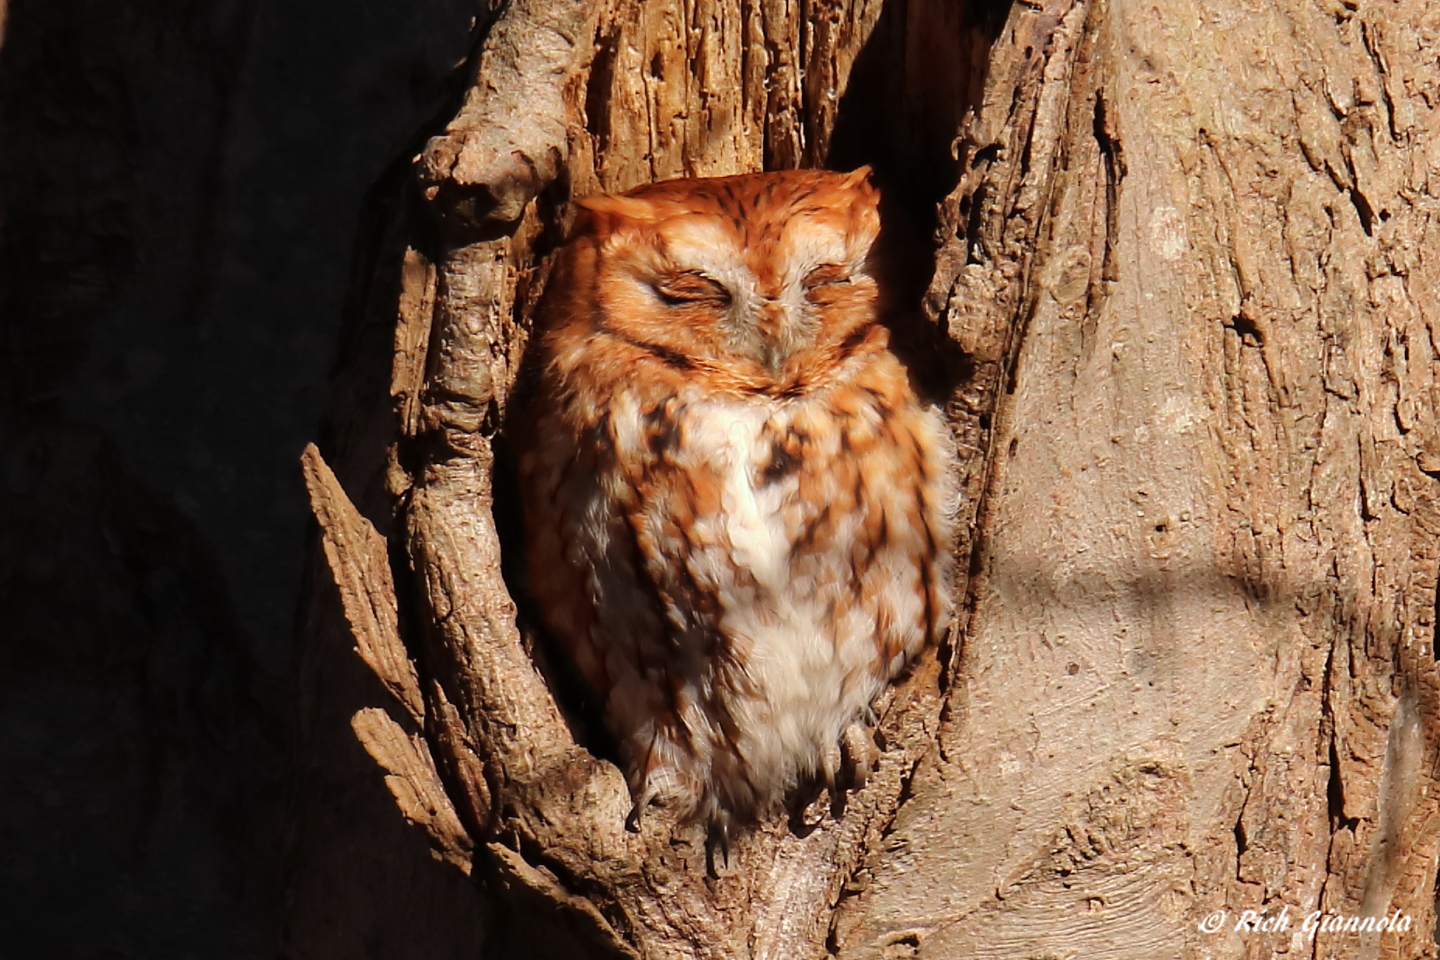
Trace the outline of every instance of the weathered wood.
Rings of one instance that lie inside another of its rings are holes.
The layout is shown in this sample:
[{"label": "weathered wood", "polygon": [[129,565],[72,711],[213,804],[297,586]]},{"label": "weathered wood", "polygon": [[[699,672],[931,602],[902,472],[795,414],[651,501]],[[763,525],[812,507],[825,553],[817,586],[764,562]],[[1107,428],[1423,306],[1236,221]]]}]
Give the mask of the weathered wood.
[{"label": "weathered wood", "polygon": [[[1434,645],[1440,490],[1437,204],[1428,179],[1436,147],[1437,17],[1419,6],[1122,4],[1109,0],[1056,0],[1014,7],[997,37],[952,5],[707,1],[555,5],[556,43],[532,67],[512,43],[551,9],[534,0],[490,31],[465,108],[420,160],[418,195],[433,229],[397,228],[392,428],[386,487],[404,521],[388,531],[415,597],[396,622],[420,672],[426,752],[393,730],[387,770],[425,786],[428,757],[477,852],[478,903],[501,903],[523,923],[557,920],[542,942],[493,942],[495,954],[675,957],[1112,956],[1433,956],[1437,690]],[[803,828],[772,821],[740,839],[719,881],[706,878],[703,836],[654,816],[625,832],[629,798],[619,771],[578,743],[537,662],[501,569],[517,507],[505,481],[504,412],[516,390],[529,319],[567,196],[661,179],[820,163],[874,161],[922,232],[937,200],[939,247],[923,309],[947,337],[939,364],[960,449],[962,613],[953,641],[927,654],[879,707],[877,770],[837,819],[817,803]],[[1295,933],[1306,913],[1375,914],[1402,910],[1411,927],[1366,938]],[[1286,907],[1295,921],[1286,934],[1236,931],[1238,914]],[[433,832],[444,807],[417,788],[401,798]],[[534,93],[538,119],[512,117],[520,89]],[[1220,910],[1229,920],[1215,933],[1200,924]],[[375,556],[370,533],[345,541]],[[513,130],[521,163],[502,149]]]},{"label": "weathered wood", "polygon": [[[1437,69],[1419,56],[1440,23],[1420,7],[1174,4],[1144,7],[1114,3],[1065,4],[1012,20],[996,49],[986,98],[969,129],[969,173],[945,210],[957,233],[942,250],[931,302],[947,305],[952,333],[977,361],[976,386],[995,375],[971,337],[1004,323],[1023,339],[993,438],[964,670],[939,747],[917,776],[886,851],[872,854],[867,888],[839,911],[840,955],[1032,956],[1069,951],[1110,956],[1434,956],[1436,673],[1433,652],[1437,540],[1426,527],[1438,489],[1423,464],[1435,432],[1437,287],[1435,195],[1420,156],[1434,156],[1438,120],[1425,94]],[[1300,924],[1311,911],[1374,916],[1401,910],[1413,921],[1407,933],[1305,937]],[[1283,904],[1294,919],[1287,933],[1236,932],[1244,909],[1278,914]],[[1200,921],[1223,909],[1229,918],[1218,933],[1201,932]]]},{"label": "weathered wood", "polygon": [[463,106],[442,134],[432,139],[416,163],[416,174],[434,211],[447,219],[451,229],[517,221],[538,191],[557,177],[564,162],[567,115],[563,95],[566,80],[583,63],[597,0],[511,0],[487,32]]},{"label": "weathered wood", "polygon": [[409,658],[399,632],[397,604],[385,541],[371,523],[359,514],[313,443],[302,454],[302,467],[313,510],[321,528],[323,549],[340,591],[342,604],[356,642],[357,652],[418,726],[424,723],[424,706],[414,663]]},{"label": "weathered wood", "polygon": [[438,857],[466,873],[470,873],[473,842],[460,822],[441,782],[427,742],[417,735],[407,735],[404,729],[382,709],[370,708],[356,713],[352,720],[352,728],[368,754],[387,772],[386,783],[405,818],[425,831]]}]

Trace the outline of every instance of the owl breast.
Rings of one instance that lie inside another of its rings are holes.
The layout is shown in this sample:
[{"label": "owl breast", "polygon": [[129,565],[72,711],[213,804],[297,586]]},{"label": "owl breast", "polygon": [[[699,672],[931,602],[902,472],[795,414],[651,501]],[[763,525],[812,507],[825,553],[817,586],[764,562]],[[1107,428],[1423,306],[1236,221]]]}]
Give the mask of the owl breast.
[{"label": "owl breast", "polygon": [[[659,799],[710,823],[754,818],[819,768],[823,756],[913,655],[942,628],[948,604],[948,435],[936,412],[918,401],[878,317],[878,288],[859,284],[849,304],[833,290],[734,336],[736,303],[747,295],[735,273],[760,274],[764,264],[717,270],[714,255],[701,276],[725,292],[701,312],[681,298],[688,331],[630,316],[610,321],[605,303],[624,303],[627,288],[606,292],[606,231],[596,230],[563,255],[542,310],[541,391],[522,441],[521,472],[525,500],[531,586],[545,618],[600,703],[621,748],[637,804]],[[779,175],[702,182],[736,207]],[[678,319],[663,291],[653,297],[661,319]],[[841,174],[808,174],[835,189],[847,185]],[[781,301],[784,292],[755,283],[763,301]],[[730,214],[732,229],[754,233],[762,228]],[[849,269],[863,269],[874,228]],[[791,274],[815,275],[816,266],[805,260]],[[775,256],[796,249],[781,236]],[[873,213],[873,189],[859,206]]]}]

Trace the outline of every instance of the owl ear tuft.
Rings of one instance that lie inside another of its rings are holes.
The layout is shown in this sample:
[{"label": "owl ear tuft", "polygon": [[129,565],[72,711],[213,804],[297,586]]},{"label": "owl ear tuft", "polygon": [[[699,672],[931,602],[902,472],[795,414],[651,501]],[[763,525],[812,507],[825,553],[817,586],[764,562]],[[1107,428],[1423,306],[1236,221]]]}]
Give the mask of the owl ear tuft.
[{"label": "owl ear tuft", "polygon": [[873,180],[873,168],[869,165],[863,165],[845,176],[845,187],[854,189],[863,185],[874,189]]},{"label": "owl ear tuft", "polygon": [[844,176],[843,183],[844,188],[853,194],[855,207],[861,209],[878,209],[880,195],[879,190],[874,181],[873,170],[869,165],[864,165]]},{"label": "owl ear tuft", "polygon": [[613,232],[621,222],[652,223],[655,219],[654,207],[646,200],[621,195],[601,194],[578,199],[573,201],[582,212],[577,228],[588,221],[599,234]]}]

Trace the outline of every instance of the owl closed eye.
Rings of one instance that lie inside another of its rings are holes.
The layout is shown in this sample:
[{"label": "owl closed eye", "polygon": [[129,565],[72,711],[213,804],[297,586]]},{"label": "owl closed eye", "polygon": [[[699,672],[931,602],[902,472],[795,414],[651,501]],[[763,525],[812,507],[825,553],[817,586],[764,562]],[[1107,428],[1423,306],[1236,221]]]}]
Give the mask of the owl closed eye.
[{"label": "owl closed eye", "polygon": [[919,650],[945,627],[951,492],[949,435],[936,410],[920,401],[889,342],[877,192],[863,169],[851,174],[803,171],[656,183],[620,195],[585,198],[572,238],[559,253],[537,315],[538,393],[518,436],[531,587],[547,623],[599,704],[618,743],[638,810],[653,800],[673,805],[684,815],[722,828],[763,815],[800,782],[821,772],[841,735]]},{"label": "owl closed eye", "polygon": [[677,274],[663,278],[655,284],[655,289],[667,306],[678,306],[686,304],[698,304],[719,307],[728,307],[732,301],[729,292],[724,286],[701,273],[694,271],[683,271]]}]

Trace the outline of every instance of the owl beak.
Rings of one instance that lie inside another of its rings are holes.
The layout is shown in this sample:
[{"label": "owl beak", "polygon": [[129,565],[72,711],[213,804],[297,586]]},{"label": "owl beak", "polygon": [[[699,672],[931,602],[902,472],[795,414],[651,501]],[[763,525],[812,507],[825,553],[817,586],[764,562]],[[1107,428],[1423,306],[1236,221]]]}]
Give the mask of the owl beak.
[{"label": "owl beak", "polygon": [[798,326],[786,304],[773,300],[768,300],[759,308],[756,325],[760,343],[760,361],[772,376],[779,376],[786,362],[798,344]]},{"label": "owl beak", "polygon": [[784,367],[786,357],[768,340],[762,344],[762,350],[761,363],[772,377],[779,377]]}]

